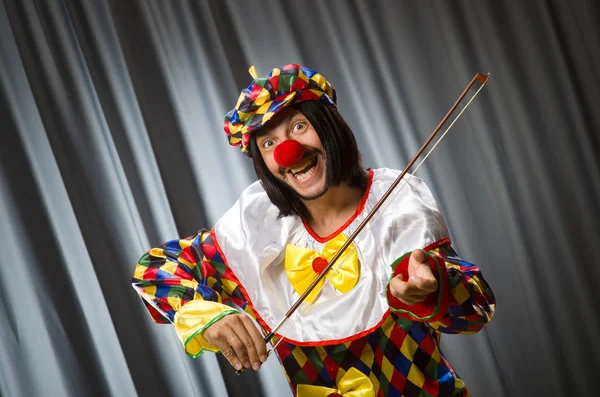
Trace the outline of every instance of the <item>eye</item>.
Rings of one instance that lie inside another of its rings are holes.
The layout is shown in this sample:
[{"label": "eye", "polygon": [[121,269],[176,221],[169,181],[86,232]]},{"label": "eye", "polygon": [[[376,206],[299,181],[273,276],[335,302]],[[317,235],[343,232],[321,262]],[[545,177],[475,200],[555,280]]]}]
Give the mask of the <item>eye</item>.
[{"label": "eye", "polygon": [[298,122],[293,125],[292,132],[299,132],[305,129],[308,123],[301,121],[299,122]]},{"label": "eye", "polygon": [[267,149],[273,146],[274,145],[274,141],[271,139],[265,139],[267,140],[263,141],[261,146],[266,149]]}]

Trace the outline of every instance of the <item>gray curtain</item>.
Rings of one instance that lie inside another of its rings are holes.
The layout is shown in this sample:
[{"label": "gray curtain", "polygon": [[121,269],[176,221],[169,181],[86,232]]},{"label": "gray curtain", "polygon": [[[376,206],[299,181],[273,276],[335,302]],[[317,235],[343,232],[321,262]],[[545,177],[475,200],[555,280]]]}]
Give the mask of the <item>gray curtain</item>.
[{"label": "gray curtain", "polygon": [[247,371],[239,377],[212,353],[195,360],[186,357],[171,327],[153,324],[129,283],[137,259],[148,248],[211,226],[254,178],[251,162],[227,144],[221,128],[223,115],[234,106],[240,90],[249,84],[248,66],[255,65],[261,74],[286,63],[300,63],[323,73],[337,89],[340,109],[355,132],[367,166],[402,169],[476,72],[491,72],[490,82],[418,174],[428,182],[443,209],[456,247],[462,257],[479,265],[495,292],[498,304],[495,320],[476,336],[444,336],[442,347],[475,396],[596,396],[600,390],[599,311],[600,258],[595,251],[600,240],[600,111],[600,3],[592,0],[560,1],[324,1],[49,0],[27,1],[2,0],[0,10],[0,377],[0,396],[290,396],[283,373],[274,358],[256,374]]}]

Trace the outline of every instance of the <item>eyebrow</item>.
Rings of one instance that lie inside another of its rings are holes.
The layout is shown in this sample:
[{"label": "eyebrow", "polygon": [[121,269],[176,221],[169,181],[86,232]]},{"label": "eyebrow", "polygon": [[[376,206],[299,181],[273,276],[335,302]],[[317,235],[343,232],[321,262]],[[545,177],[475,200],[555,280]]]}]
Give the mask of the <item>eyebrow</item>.
[{"label": "eyebrow", "polygon": [[[285,122],[289,122],[292,119],[298,115],[303,113],[296,111],[293,113],[291,113],[284,118],[281,122],[281,123]],[[256,139],[265,136],[269,134],[269,129],[265,130],[263,127],[256,132]]]}]

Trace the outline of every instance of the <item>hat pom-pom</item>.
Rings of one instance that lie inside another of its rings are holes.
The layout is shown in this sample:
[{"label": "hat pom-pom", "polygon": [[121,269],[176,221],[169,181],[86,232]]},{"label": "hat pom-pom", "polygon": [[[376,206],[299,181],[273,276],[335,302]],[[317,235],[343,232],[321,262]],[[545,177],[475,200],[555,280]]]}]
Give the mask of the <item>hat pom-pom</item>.
[{"label": "hat pom-pom", "polygon": [[295,140],[288,139],[277,146],[274,152],[274,159],[277,164],[282,167],[288,168],[295,164],[301,160],[303,156],[303,149],[300,143]]}]

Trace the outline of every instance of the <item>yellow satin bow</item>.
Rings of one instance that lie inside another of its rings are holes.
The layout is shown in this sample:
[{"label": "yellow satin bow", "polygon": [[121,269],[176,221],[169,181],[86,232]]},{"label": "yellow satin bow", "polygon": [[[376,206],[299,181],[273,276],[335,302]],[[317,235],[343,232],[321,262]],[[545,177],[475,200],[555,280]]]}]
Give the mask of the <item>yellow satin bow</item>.
[{"label": "yellow satin bow", "polygon": [[366,375],[355,368],[350,368],[337,382],[337,389],[320,386],[316,386],[303,384],[298,385],[297,390],[297,397],[327,397],[332,395],[346,397],[375,397],[375,390],[371,381]]},{"label": "yellow satin bow", "polygon": [[[321,255],[316,251],[292,245],[286,245],[285,264],[286,272],[291,283],[296,292],[301,295],[305,292],[325,266],[335,255],[347,240],[347,237],[341,233],[326,244]],[[360,266],[357,251],[352,243],[344,252],[334,267],[340,264],[339,268],[329,280],[336,290],[342,293],[347,293],[355,286],[359,278]],[[326,279],[321,279],[319,283],[307,297],[309,303],[311,302]]]}]

